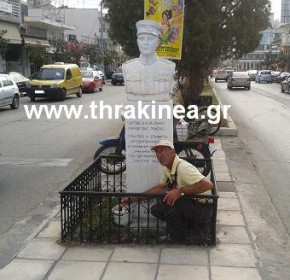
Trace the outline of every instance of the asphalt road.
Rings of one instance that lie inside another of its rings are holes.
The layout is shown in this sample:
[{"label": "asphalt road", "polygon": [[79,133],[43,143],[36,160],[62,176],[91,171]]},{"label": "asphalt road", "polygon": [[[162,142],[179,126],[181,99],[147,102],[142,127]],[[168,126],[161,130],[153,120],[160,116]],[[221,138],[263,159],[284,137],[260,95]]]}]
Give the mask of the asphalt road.
[{"label": "asphalt road", "polygon": [[221,98],[223,103],[232,105],[230,113],[239,131],[239,138],[242,143],[243,147],[251,159],[252,168],[256,170],[270,198],[272,203],[288,234],[290,233],[290,212],[289,208],[290,194],[290,145],[289,141],[290,137],[290,94],[281,92],[279,84],[258,84],[252,81],[252,86],[250,91],[240,89],[228,90],[225,83],[212,83]]},{"label": "asphalt road", "polygon": [[[104,100],[104,104],[125,104],[125,93],[124,86],[112,86],[108,82],[104,87],[102,92],[91,94],[83,94],[82,99],[70,95],[64,102],[60,102],[38,99],[32,103],[28,97],[21,97],[21,107],[17,110],[11,110],[10,107],[0,109],[0,236],[0,268],[4,265],[38,229],[59,209],[59,192],[91,162],[95,151],[99,147],[98,140],[118,134],[122,124],[122,120],[92,119],[90,106],[93,101],[98,105],[100,100]],[[64,105],[83,105],[82,112],[80,119],[68,119],[63,112],[59,120],[55,118],[49,119],[43,114],[40,119],[28,119],[24,109],[24,105],[36,105],[37,109],[42,105],[54,106],[58,107]],[[98,109],[94,109],[93,117],[100,117]]]}]

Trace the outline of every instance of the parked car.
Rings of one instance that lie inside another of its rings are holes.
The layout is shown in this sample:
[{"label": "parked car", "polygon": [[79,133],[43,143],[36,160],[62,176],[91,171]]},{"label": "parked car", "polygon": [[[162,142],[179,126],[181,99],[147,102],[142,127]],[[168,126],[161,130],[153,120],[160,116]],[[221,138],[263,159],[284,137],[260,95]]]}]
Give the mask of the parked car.
[{"label": "parked car", "polygon": [[105,84],[106,77],[104,73],[102,73],[104,72],[100,70],[96,71],[98,72],[102,79],[103,84]]},{"label": "parked car", "polygon": [[272,82],[278,82],[278,77],[280,74],[280,72],[278,71],[271,71],[272,78]]},{"label": "parked car", "polygon": [[215,78],[215,82],[219,81],[220,80],[227,81],[228,75],[228,73],[224,70],[221,70],[217,71]]},{"label": "parked car", "polygon": [[232,76],[232,75],[234,71],[233,69],[226,69],[227,77],[227,79]]},{"label": "parked car", "polygon": [[102,79],[98,72],[99,71],[93,71],[81,70],[82,80],[83,86],[82,88],[83,92],[95,92],[96,90],[101,91],[102,91],[103,84]]},{"label": "parked car", "polygon": [[115,71],[113,70],[108,70],[110,71],[106,71],[105,76],[106,74],[106,79],[111,79],[112,75]]},{"label": "parked car", "polygon": [[252,81],[255,81],[256,76],[258,72],[257,70],[248,70],[247,72],[249,76]]},{"label": "parked car", "polygon": [[289,92],[290,86],[290,76],[288,76],[285,80],[281,82],[281,92]]},{"label": "parked car", "polygon": [[272,79],[271,70],[262,70],[258,72],[255,79],[255,82],[259,83],[264,82],[268,83],[272,83]]},{"label": "parked car", "polygon": [[227,81],[227,88],[230,89],[234,88],[235,87],[243,87],[246,89],[250,89],[251,87],[251,80],[247,72],[234,72],[233,71],[232,76],[229,77]]},{"label": "parked car", "polygon": [[12,71],[8,73],[9,75],[19,88],[20,96],[22,96],[26,95],[27,90],[27,86],[29,85],[30,80],[21,74],[22,73]]},{"label": "parked car", "polygon": [[290,74],[289,72],[281,72],[277,77],[276,79],[277,83],[282,83]]},{"label": "parked car", "polygon": [[20,94],[18,86],[16,84],[8,74],[0,74],[0,107],[7,106],[9,105],[11,109],[17,109],[19,106]]},{"label": "parked car", "polygon": [[27,92],[28,96],[30,97],[31,101],[35,101],[35,98],[38,97],[54,99],[58,99],[63,101],[67,95],[74,94],[78,97],[82,97],[82,78],[81,74],[80,69],[77,64],[50,64],[42,66],[36,78],[30,81],[30,87],[28,87]]},{"label": "parked car", "polygon": [[122,67],[118,67],[115,72],[115,73],[112,74],[112,78],[111,81],[112,85],[120,84],[121,86],[124,82],[124,79],[122,69]]}]

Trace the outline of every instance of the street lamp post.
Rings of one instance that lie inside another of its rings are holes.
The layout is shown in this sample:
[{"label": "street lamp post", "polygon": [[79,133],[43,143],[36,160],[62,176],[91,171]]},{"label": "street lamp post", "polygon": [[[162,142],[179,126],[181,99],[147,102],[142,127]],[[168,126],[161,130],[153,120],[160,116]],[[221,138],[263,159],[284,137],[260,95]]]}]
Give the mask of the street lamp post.
[{"label": "street lamp post", "polygon": [[103,33],[103,9],[102,11],[103,7],[103,1],[101,1],[100,4],[100,26],[101,30],[100,35],[100,44],[101,60],[101,70],[104,71],[104,50]]}]

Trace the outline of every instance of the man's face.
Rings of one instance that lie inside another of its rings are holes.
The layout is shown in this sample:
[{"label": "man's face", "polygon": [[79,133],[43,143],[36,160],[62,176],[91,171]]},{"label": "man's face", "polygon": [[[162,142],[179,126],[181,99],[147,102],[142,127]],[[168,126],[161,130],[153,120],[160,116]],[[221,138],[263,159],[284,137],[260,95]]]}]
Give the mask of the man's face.
[{"label": "man's face", "polygon": [[157,36],[150,34],[142,33],[138,35],[137,43],[139,48],[140,53],[145,56],[150,56],[154,54],[159,42],[159,40]]},{"label": "man's face", "polygon": [[164,146],[160,146],[155,149],[155,151],[157,158],[161,165],[165,166],[169,168],[170,168],[173,162],[175,155],[175,150],[170,148],[171,147]]}]

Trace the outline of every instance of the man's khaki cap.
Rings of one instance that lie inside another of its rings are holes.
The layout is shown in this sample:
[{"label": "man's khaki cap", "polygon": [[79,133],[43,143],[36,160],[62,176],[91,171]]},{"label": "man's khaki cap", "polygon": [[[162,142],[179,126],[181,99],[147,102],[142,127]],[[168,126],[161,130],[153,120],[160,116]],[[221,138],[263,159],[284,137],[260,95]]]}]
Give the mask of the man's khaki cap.
[{"label": "man's khaki cap", "polygon": [[161,33],[161,24],[153,20],[141,20],[136,23],[137,32],[137,36],[140,34],[144,33],[149,34],[155,35],[159,37]]},{"label": "man's khaki cap", "polygon": [[166,140],[159,140],[155,145],[151,147],[151,150],[155,150],[156,148],[161,146],[170,147],[172,149],[174,149],[174,146],[170,141]]}]

